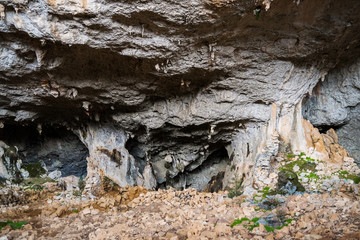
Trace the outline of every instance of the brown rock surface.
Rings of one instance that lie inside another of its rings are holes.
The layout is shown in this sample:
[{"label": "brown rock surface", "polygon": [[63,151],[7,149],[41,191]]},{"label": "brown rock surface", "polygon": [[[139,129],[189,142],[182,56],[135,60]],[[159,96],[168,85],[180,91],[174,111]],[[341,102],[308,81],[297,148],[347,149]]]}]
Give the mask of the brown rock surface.
[{"label": "brown rock surface", "polygon": [[346,150],[339,143],[338,137],[334,129],[329,129],[325,134],[321,134],[318,129],[313,126],[309,121],[303,119],[303,124],[307,146],[314,149],[314,151],[320,154],[322,160],[328,161],[332,163],[341,164],[343,163],[345,157],[349,156]]}]

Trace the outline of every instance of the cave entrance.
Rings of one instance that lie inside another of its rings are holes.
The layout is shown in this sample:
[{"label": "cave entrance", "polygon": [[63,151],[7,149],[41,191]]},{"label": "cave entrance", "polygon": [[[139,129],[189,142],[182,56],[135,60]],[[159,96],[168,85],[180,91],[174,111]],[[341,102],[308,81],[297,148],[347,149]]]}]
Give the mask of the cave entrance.
[{"label": "cave entrance", "polygon": [[199,167],[188,173],[186,179],[187,183],[187,187],[193,187],[199,190],[203,190],[211,192],[216,192],[223,189],[223,185],[222,184],[226,167],[229,164],[230,160],[225,146],[220,146],[213,151]]},{"label": "cave entrance", "polygon": [[87,161],[86,159],[89,154],[87,147],[83,144],[75,134],[71,131],[62,126],[44,126],[42,127],[34,125],[23,126],[14,124],[5,124],[3,128],[0,131],[0,140],[10,146],[13,146],[17,148],[19,157],[22,160],[23,166],[32,166],[41,163],[42,167],[47,171],[47,175],[57,170],[56,174],[59,178],[59,172],[61,172],[61,177],[64,177],[72,175],[79,177],[85,177],[87,174]]},{"label": "cave entrance", "polygon": [[169,179],[164,183],[158,186],[161,188],[165,188],[170,186],[179,189],[190,188],[194,188],[200,191],[217,192],[223,188],[223,180],[226,168],[230,161],[227,150],[225,146],[212,146],[210,152],[211,152],[206,159],[196,168],[191,170],[191,164],[186,167],[184,172],[171,179]]}]

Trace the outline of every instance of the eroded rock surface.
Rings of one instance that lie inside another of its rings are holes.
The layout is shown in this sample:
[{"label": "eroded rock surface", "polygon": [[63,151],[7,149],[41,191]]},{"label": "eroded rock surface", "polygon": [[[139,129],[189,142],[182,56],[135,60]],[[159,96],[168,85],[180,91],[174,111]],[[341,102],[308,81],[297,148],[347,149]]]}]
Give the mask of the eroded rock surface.
[{"label": "eroded rock surface", "polygon": [[359,119],[360,109],[359,105],[360,101],[360,62],[358,61],[352,64],[346,64],[340,69],[335,69],[329,73],[324,82],[320,82],[313,92],[306,101],[304,109],[304,117],[308,119],[313,125],[323,130],[324,131],[330,128],[335,128],[339,137],[339,141],[355,159],[357,163],[360,163],[360,144],[358,140],[360,121]]},{"label": "eroded rock surface", "polygon": [[[9,124],[60,124],[71,128],[89,149],[88,168],[90,182],[96,184],[103,173],[120,185],[146,185],[150,188],[174,186],[178,189],[191,186],[201,189],[215,176],[224,171],[223,188],[236,176],[246,175],[245,184],[252,188],[261,188],[271,172],[270,163],[275,158],[282,141],[294,151],[307,151],[301,113],[301,101],[322,80],[331,83],[332,72],[346,71],[350,78],[355,73],[338,63],[348,62],[352,64],[360,55],[358,35],[360,31],[359,14],[360,4],[358,0],[296,1],[277,0],[260,2],[248,1],[122,1],[100,0],[89,1],[43,0],[0,0],[0,116],[1,126]],[[352,99],[344,99],[349,106],[354,106]],[[347,126],[356,129],[357,123]]]}]

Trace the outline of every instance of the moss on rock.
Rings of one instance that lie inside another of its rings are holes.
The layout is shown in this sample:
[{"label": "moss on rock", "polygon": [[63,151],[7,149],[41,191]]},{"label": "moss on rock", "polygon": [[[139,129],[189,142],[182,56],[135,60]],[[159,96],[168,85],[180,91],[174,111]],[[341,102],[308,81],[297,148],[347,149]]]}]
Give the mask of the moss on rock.
[{"label": "moss on rock", "polygon": [[22,167],[24,169],[29,172],[29,177],[32,178],[37,178],[46,173],[46,170],[42,167],[40,162],[36,162],[38,163],[28,164]]},{"label": "moss on rock", "polygon": [[294,186],[296,187],[296,191],[303,192],[305,191],[305,189],[301,183],[300,183],[297,175],[293,171],[287,170],[281,170],[278,175],[278,179],[277,188],[280,189],[285,186],[289,182]]},{"label": "moss on rock", "polygon": [[45,178],[35,177],[37,178],[29,178],[24,180],[23,183],[26,186],[37,185],[41,185],[47,182],[56,182],[55,180],[47,177]]}]

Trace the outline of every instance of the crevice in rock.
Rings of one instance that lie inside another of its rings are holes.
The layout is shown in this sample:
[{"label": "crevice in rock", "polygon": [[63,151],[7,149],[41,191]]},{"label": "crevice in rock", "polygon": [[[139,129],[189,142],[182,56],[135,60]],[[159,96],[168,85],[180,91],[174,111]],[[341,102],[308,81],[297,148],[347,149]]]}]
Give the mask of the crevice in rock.
[{"label": "crevice in rock", "polygon": [[246,157],[248,157],[250,153],[250,147],[248,142],[247,145],[247,152]]},{"label": "crevice in rock", "polygon": [[332,129],[336,130],[335,131],[339,129],[343,126],[347,124],[345,122],[344,124],[336,125],[317,125],[316,127],[318,128],[320,133],[325,134],[326,134],[328,130]]},{"label": "crevice in rock", "polygon": [[146,149],[144,145],[137,140],[138,139],[132,138],[134,139],[129,139],[126,143],[125,147],[129,152],[135,159],[135,165],[139,170],[140,173],[144,172],[144,171],[146,164],[147,158],[146,154],[147,154],[145,149]]}]

